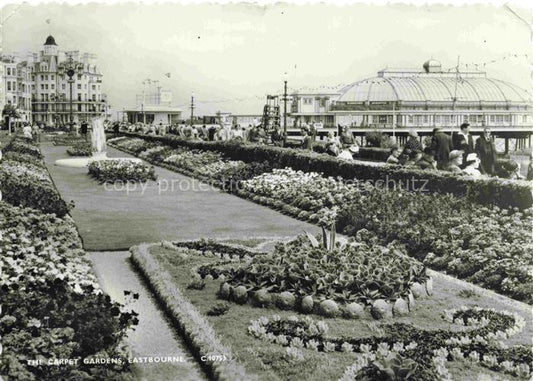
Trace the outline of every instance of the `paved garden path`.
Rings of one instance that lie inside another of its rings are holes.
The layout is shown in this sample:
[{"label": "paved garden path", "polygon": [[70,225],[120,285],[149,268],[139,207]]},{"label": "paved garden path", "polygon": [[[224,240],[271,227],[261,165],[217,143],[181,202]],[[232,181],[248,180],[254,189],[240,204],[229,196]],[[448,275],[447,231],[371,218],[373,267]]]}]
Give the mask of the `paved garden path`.
[{"label": "paved garden path", "polygon": [[[51,176],[65,201],[73,200],[76,204],[71,214],[76,222],[86,250],[93,251],[126,250],[139,243],[165,240],[188,239],[203,237],[222,237],[245,238],[256,236],[269,237],[286,237],[301,234],[303,229],[312,232],[319,232],[316,226],[291,218],[271,209],[214,189],[209,189],[207,185],[201,186],[199,181],[162,168],[156,167],[158,182],[149,182],[143,186],[131,184],[131,188],[107,186],[101,185],[87,175],[87,169],[58,167],[54,165],[55,160],[68,157],[65,146],[54,146],[50,143],[41,143],[41,149]],[[132,157],[109,146],[108,157]]]},{"label": "paved garden path", "polygon": [[147,357],[163,359],[163,358],[174,357],[173,361],[154,363],[135,363],[134,372],[138,380],[147,381],[193,381],[206,379],[196,360],[189,354],[181,338],[177,337],[171,323],[167,320],[149,291],[145,287],[141,278],[134,270],[128,259],[130,252],[91,252],[88,257],[93,261],[95,270],[102,288],[113,300],[121,303],[125,302],[124,289],[139,294],[139,298],[131,303],[129,307],[139,314],[139,324],[134,331],[129,332],[126,341],[133,357],[142,361]]}]

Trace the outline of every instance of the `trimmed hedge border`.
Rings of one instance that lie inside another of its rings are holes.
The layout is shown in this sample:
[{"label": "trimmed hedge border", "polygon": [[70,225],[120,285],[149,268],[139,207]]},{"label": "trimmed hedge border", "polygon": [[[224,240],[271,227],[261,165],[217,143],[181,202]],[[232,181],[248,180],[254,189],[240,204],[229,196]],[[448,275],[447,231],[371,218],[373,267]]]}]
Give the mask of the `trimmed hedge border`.
[{"label": "trimmed hedge border", "polygon": [[452,174],[391,166],[378,166],[366,164],[359,162],[348,162],[329,156],[308,151],[250,144],[241,144],[233,142],[216,142],[190,141],[170,136],[158,136],[133,133],[124,133],[125,136],[140,138],[150,142],[155,142],[164,144],[174,148],[183,147],[193,149],[217,151],[221,152],[233,160],[241,160],[245,162],[269,162],[275,167],[283,168],[288,167],[306,172],[319,172],[325,176],[342,177],[346,179],[357,179],[362,182],[367,181],[391,187],[400,184],[405,186],[408,182],[417,183],[419,188],[423,183],[427,192],[443,194],[452,194],[458,197],[466,197],[475,202],[482,204],[493,204],[503,208],[515,207],[526,209],[533,205],[532,188],[530,182],[522,180],[509,180],[496,178],[482,179],[475,180],[468,177],[459,177]]},{"label": "trimmed hedge border", "polygon": [[391,153],[391,148],[364,147],[360,147],[359,152],[359,157],[365,159],[373,160],[381,162],[386,162]]},{"label": "trimmed hedge border", "polygon": [[157,299],[162,305],[185,339],[197,359],[204,356],[225,354],[229,361],[204,361],[200,362],[206,369],[210,378],[222,381],[241,381],[256,380],[257,376],[247,374],[245,369],[233,357],[229,348],[222,344],[211,326],[198,311],[183,295],[173,283],[170,276],[149,253],[150,244],[143,244],[130,248],[131,255],[130,259],[136,268],[146,280]]}]

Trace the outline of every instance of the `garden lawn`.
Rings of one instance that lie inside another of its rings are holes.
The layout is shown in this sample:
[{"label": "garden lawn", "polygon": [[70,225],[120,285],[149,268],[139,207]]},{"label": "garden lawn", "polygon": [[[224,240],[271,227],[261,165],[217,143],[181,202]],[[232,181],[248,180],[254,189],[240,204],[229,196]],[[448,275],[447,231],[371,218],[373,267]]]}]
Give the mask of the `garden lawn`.
[{"label": "garden lawn", "polygon": [[[111,186],[105,188],[87,174],[87,169],[69,168],[54,166],[55,160],[67,157],[65,146],[54,146],[50,143],[42,143],[41,148],[51,176],[63,199],[67,201],[74,200],[75,206],[71,212],[81,235],[85,249],[93,251],[116,250],[126,250],[139,243],[164,240],[206,237],[231,237],[240,238],[254,236],[282,237],[291,235],[304,229],[314,232],[318,231],[317,227],[307,223],[295,220],[280,213],[228,194],[212,189],[200,190],[197,180],[157,167],[158,182],[149,181],[143,191],[139,185],[129,191],[125,187],[114,190]],[[108,157],[131,157],[131,156],[108,146]],[[172,191],[172,180],[175,185]]]},{"label": "garden lawn", "polygon": [[[346,367],[353,364],[356,358],[354,354],[334,352],[327,354],[304,349],[304,361],[287,360],[285,354],[285,347],[259,340],[247,333],[251,320],[256,320],[263,316],[279,315],[283,318],[293,315],[301,317],[306,316],[293,311],[283,311],[276,308],[265,309],[252,307],[248,304],[240,305],[230,302],[231,307],[226,314],[215,317],[206,314],[217,303],[223,302],[216,296],[221,281],[206,281],[206,287],[202,290],[189,289],[187,286],[191,280],[191,268],[204,264],[210,263],[214,260],[201,256],[196,256],[185,258],[176,255],[176,251],[156,245],[152,247],[150,252],[163,268],[169,272],[175,285],[206,318],[215,330],[223,344],[229,347],[241,365],[245,366],[247,372],[256,374],[263,380],[336,380],[344,374]],[[459,326],[448,323],[440,317],[444,310],[464,306],[476,306],[518,313],[526,320],[526,326],[522,332],[507,340],[507,345],[520,344],[529,345],[533,336],[533,327],[530,317],[529,306],[471,285],[455,281],[451,278],[434,276],[434,294],[431,298],[417,299],[414,310],[406,317],[393,318],[376,321],[370,318],[358,320],[334,319],[311,315],[315,321],[324,320],[329,326],[328,336],[347,336],[362,337],[379,335],[379,326],[386,323],[403,322],[427,330],[443,329],[460,330]],[[448,362],[446,365],[454,380],[475,380],[479,373],[502,379],[514,380],[518,378],[506,374],[493,372],[481,366],[463,362]]]}]

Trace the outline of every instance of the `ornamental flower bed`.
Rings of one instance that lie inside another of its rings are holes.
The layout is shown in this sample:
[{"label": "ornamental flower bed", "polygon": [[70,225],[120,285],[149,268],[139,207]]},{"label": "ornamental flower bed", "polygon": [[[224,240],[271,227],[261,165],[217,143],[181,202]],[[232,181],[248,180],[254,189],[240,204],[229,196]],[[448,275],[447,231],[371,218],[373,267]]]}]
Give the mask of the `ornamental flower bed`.
[{"label": "ornamental flower bed", "polygon": [[3,154],[3,160],[9,160],[21,163],[27,163],[32,165],[35,166],[43,168],[45,167],[43,161],[31,155],[10,151]]},{"label": "ornamental flower bed", "polygon": [[337,221],[338,230],[352,236],[362,229],[367,229],[374,233],[385,243],[397,240],[406,245],[408,254],[422,261],[429,266],[529,303],[533,302],[533,278],[531,265],[533,261],[533,244],[530,239],[530,227],[533,223],[532,209],[523,211],[483,207],[452,196],[435,195],[380,189],[367,184],[346,184],[339,178],[325,178],[315,173],[306,173],[289,169],[278,169],[243,182],[238,193],[254,201],[274,207],[301,219],[318,222],[320,218],[319,210],[324,207],[339,207],[340,212]]},{"label": "ornamental flower bed", "polygon": [[102,183],[109,182],[115,182],[119,181],[126,182],[134,181],[143,182],[150,180],[156,180],[157,178],[154,167],[146,165],[145,163],[140,163],[127,160],[111,159],[109,160],[97,160],[90,163],[88,167],[88,173],[93,177]]},{"label": "ornamental flower bed", "polygon": [[128,138],[124,139],[119,139],[107,141],[112,145],[117,148],[133,154],[137,154],[145,150],[154,146],[155,144],[146,141],[142,139],[136,138]]},{"label": "ornamental flower bed", "polygon": [[92,154],[92,147],[90,143],[84,142],[78,142],[73,145],[73,146],[68,148],[67,150],[67,154],[71,156],[91,156]]},{"label": "ornamental flower bed", "polygon": [[0,202],[0,232],[3,238],[0,242],[0,253],[2,272],[0,276],[2,313],[0,328],[3,350],[0,374],[11,380],[86,379],[93,378],[102,379],[128,370],[127,362],[107,368],[81,363],[75,366],[29,366],[26,360],[42,360],[46,362],[49,358],[88,358],[92,356],[123,357],[119,344],[129,326],[136,322],[135,312],[120,312],[121,306],[110,301],[110,297],[102,293],[81,248],[81,243],[72,220],[68,217],[62,219],[49,214],[44,214],[34,209],[14,207],[4,202]]},{"label": "ornamental flower bed", "polygon": [[[0,163],[0,188],[4,200],[14,205],[35,208],[47,213],[54,213],[61,217],[68,213],[71,206],[66,203],[60,196],[49,177],[46,169],[40,158],[42,157],[38,148],[30,143],[22,143],[15,141],[7,147],[6,157]],[[19,156],[24,161],[18,161]]]},{"label": "ornamental flower bed", "polygon": [[450,322],[470,329],[457,332],[443,329],[433,331],[420,329],[406,323],[397,323],[384,326],[382,334],[368,337],[335,337],[327,336],[329,326],[323,321],[315,321],[308,317],[301,319],[295,316],[283,319],[275,314],[271,319],[265,317],[252,321],[248,329],[249,334],[266,341],[287,347],[287,351],[295,357],[304,355],[302,349],[306,348],[315,351],[328,353],[335,352],[353,352],[362,354],[354,365],[347,368],[342,381],[355,380],[451,380],[445,361],[469,361],[493,370],[506,373],[526,379],[531,373],[530,365],[533,360],[533,351],[523,344],[507,348],[501,341],[521,331],[526,323],[520,316],[502,311],[472,307],[466,307],[461,309],[444,311],[444,319]]},{"label": "ornamental flower bed", "polygon": [[209,276],[216,279],[223,275],[227,282],[221,285],[220,296],[242,304],[248,302],[261,306],[275,305],[283,309],[295,309],[307,313],[317,313],[327,316],[343,315],[349,318],[359,318],[366,307],[374,317],[379,318],[392,314],[393,310],[400,315],[408,312],[408,301],[413,299],[413,293],[418,296],[431,291],[431,282],[426,286],[427,277],[423,266],[403,253],[401,248],[391,244],[387,247],[378,245],[377,240],[368,235],[359,234],[357,239],[343,245],[327,249],[323,247],[312,245],[308,237],[302,236],[287,244],[279,244],[272,254],[256,255],[244,264],[226,261],[199,267],[198,272],[203,279]]},{"label": "ornamental flower bed", "polygon": [[110,298],[102,293],[81,248],[81,243],[72,220],[68,216],[61,218],[34,209],[14,207],[2,201],[0,205],[0,234],[3,238],[0,242],[0,263],[2,270],[0,277],[2,314],[0,328],[3,350],[0,374],[12,380],[83,379],[113,377],[128,370],[127,362],[105,368],[80,362],[76,365],[62,366],[29,366],[26,360],[60,358],[123,357],[119,344],[129,326],[136,323],[135,312],[121,312],[121,306],[111,302]]},{"label": "ornamental flower bed", "polygon": [[7,152],[9,151],[32,156],[38,159],[42,159],[42,155],[38,147],[32,143],[32,141],[22,138],[18,137],[8,145],[5,150]]}]

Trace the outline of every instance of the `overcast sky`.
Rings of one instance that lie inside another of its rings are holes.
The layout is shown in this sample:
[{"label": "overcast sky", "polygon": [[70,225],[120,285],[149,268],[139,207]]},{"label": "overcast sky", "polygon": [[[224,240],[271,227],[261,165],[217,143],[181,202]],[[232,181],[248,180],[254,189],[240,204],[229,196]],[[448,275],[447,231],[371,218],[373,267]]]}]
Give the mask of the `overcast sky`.
[{"label": "overcast sky", "polygon": [[[154,5],[92,3],[88,5],[47,4],[22,6],[12,15],[18,4],[2,7],[1,21],[8,17],[3,28],[3,49],[4,53],[39,51],[50,32],[61,50],[78,50],[97,54],[99,67],[104,75],[104,88],[113,109],[135,106],[135,94],[142,92],[142,81],[147,78],[160,81],[160,85],[173,92],[174,104],[188,112],[187,104],[193,91],[198,102],[196,114],[213,114],[218,110],[239,113],[261,113],[265,94],[281,91],[285,71],[290,89],[335,85],[352,82],[377,75],[377,71],[385,67],[421,68],[424,61],[432,57],[442,62],[444,68],[453,67],[459,55],[463,64],[490,62],[485,66],[488,76],[512,82],[526,89],[531,89],[531,33],[526,22],[502,6],[467,5],[462,7],[434,5],[417,7],[399,4],[386,6],[358,4],[341,6],[319,4],[309,5],[241,5],[176,4]],[[523,3],[511,6],[518,15],[531,21],[531,12]],[[165,78],[164,73],[171,73],[171,78]]]}]

